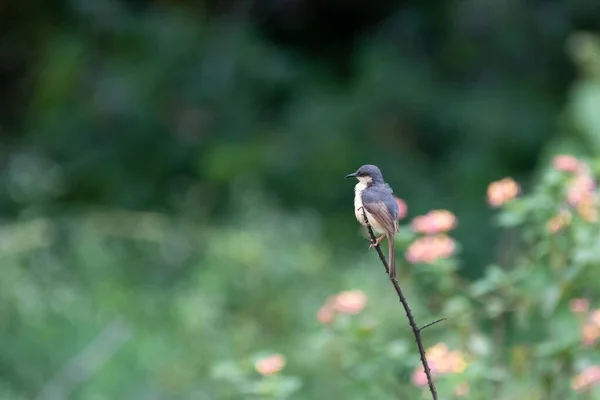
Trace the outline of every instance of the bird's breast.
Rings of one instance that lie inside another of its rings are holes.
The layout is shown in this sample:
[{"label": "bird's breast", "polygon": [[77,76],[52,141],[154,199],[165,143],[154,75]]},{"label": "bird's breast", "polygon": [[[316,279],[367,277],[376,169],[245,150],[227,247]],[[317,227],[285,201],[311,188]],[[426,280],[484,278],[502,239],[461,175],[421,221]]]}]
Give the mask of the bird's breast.
[{"label": "bird's breast", "polygon": [[[362,192],[366,189],[366,185],[359,182],[355,187],[354,205],[355,217],[359,223],[366,227],[366,224],[364,218],[363,211]],[[369,223],[376,233],[381,234],[385,232],[385,230],[369,212],[364,208]]]},{"label": "bird's breast", "polygon": [[362,191],[355,191],[354,202],[354,204],[355,216],[360,223],[364,225],[365,225],[364,218],[362,212],[363,207],[362,196]]}]

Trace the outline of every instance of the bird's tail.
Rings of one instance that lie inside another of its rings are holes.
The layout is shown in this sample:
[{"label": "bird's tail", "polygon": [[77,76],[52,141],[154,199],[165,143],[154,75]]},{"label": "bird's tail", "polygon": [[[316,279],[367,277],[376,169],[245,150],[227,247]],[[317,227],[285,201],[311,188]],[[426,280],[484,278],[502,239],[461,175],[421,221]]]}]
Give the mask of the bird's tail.
[{"label": "bird's tail", "polygon": [[392,278],[396,278],[396,272],[395,255],[394,238],[394,234],[392,233],[393,234],[388,234],[387,236],[389,255],[388,259],[389,263],[389,277]]}]

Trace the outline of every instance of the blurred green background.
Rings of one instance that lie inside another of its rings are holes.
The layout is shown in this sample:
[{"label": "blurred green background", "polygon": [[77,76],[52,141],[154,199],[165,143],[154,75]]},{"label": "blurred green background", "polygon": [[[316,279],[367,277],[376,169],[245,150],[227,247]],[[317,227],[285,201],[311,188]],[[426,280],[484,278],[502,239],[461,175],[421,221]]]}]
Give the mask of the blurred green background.
[{"label": "blurred green background", "polygon": [[[566,152],[596,156],[600,150],[600,127],[594,38],[576,32],[599,29],[600,7],[592,0],[398,2],[388,1],[281,0],[247,1],[124,0],[8,1],[0,3],[0,134],[1,140],[0,243],[0,399],[23,399],[38,398],[51,399],[240,399],[209,372],[222,360],[239,360],[263,350],[286,353],[289,369],[303,379],[295,398],[392,398],[388,392],[362,392],[311,357],[309,337],[322,329],[314,316],[329,294],[351,288],[364,289],[389,338],[405,334],[410,352],[414,352],[403,315],[374,253],[368,251],[352,212],[353,182],[341,179],[364,163],[378,164],[397,195],[406,201],[410,218],[436,207],[452,210],[460,220],[455,235],[462,248],[461,274],[468,280],[482,277],[485,265],[497,261],[499,232],[492,226],[485,194],[488,182],[512,175],[526,188],[549,153]],[[399,372],[382,378],[386,385],[409,379]]]}]

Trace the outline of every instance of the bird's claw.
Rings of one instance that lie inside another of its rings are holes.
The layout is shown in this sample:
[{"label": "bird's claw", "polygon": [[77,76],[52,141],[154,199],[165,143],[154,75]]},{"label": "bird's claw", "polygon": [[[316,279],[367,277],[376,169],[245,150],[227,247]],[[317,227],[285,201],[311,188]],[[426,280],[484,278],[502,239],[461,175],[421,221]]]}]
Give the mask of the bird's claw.
[{"label": "bird's claw", "polygon": [[380,241],[386,236],[384,235],[382,235],[382,236],[378,238],[373,242],[370,243],[369,248],[370,249],[379,245]]}]

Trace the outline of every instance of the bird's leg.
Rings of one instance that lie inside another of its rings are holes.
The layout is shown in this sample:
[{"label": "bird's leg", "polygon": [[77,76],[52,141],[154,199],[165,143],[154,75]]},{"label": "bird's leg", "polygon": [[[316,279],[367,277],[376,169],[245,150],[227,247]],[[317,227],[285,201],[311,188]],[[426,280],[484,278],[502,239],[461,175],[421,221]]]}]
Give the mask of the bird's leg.
[{"label": "bird's leg", "polygon": [[382,235],[378,238],[377,238],[375,242],[370,244],[369,249],[374,248],[372,247],[378,246],[380,242],[386,235],[384,235],[386,234]]}]

